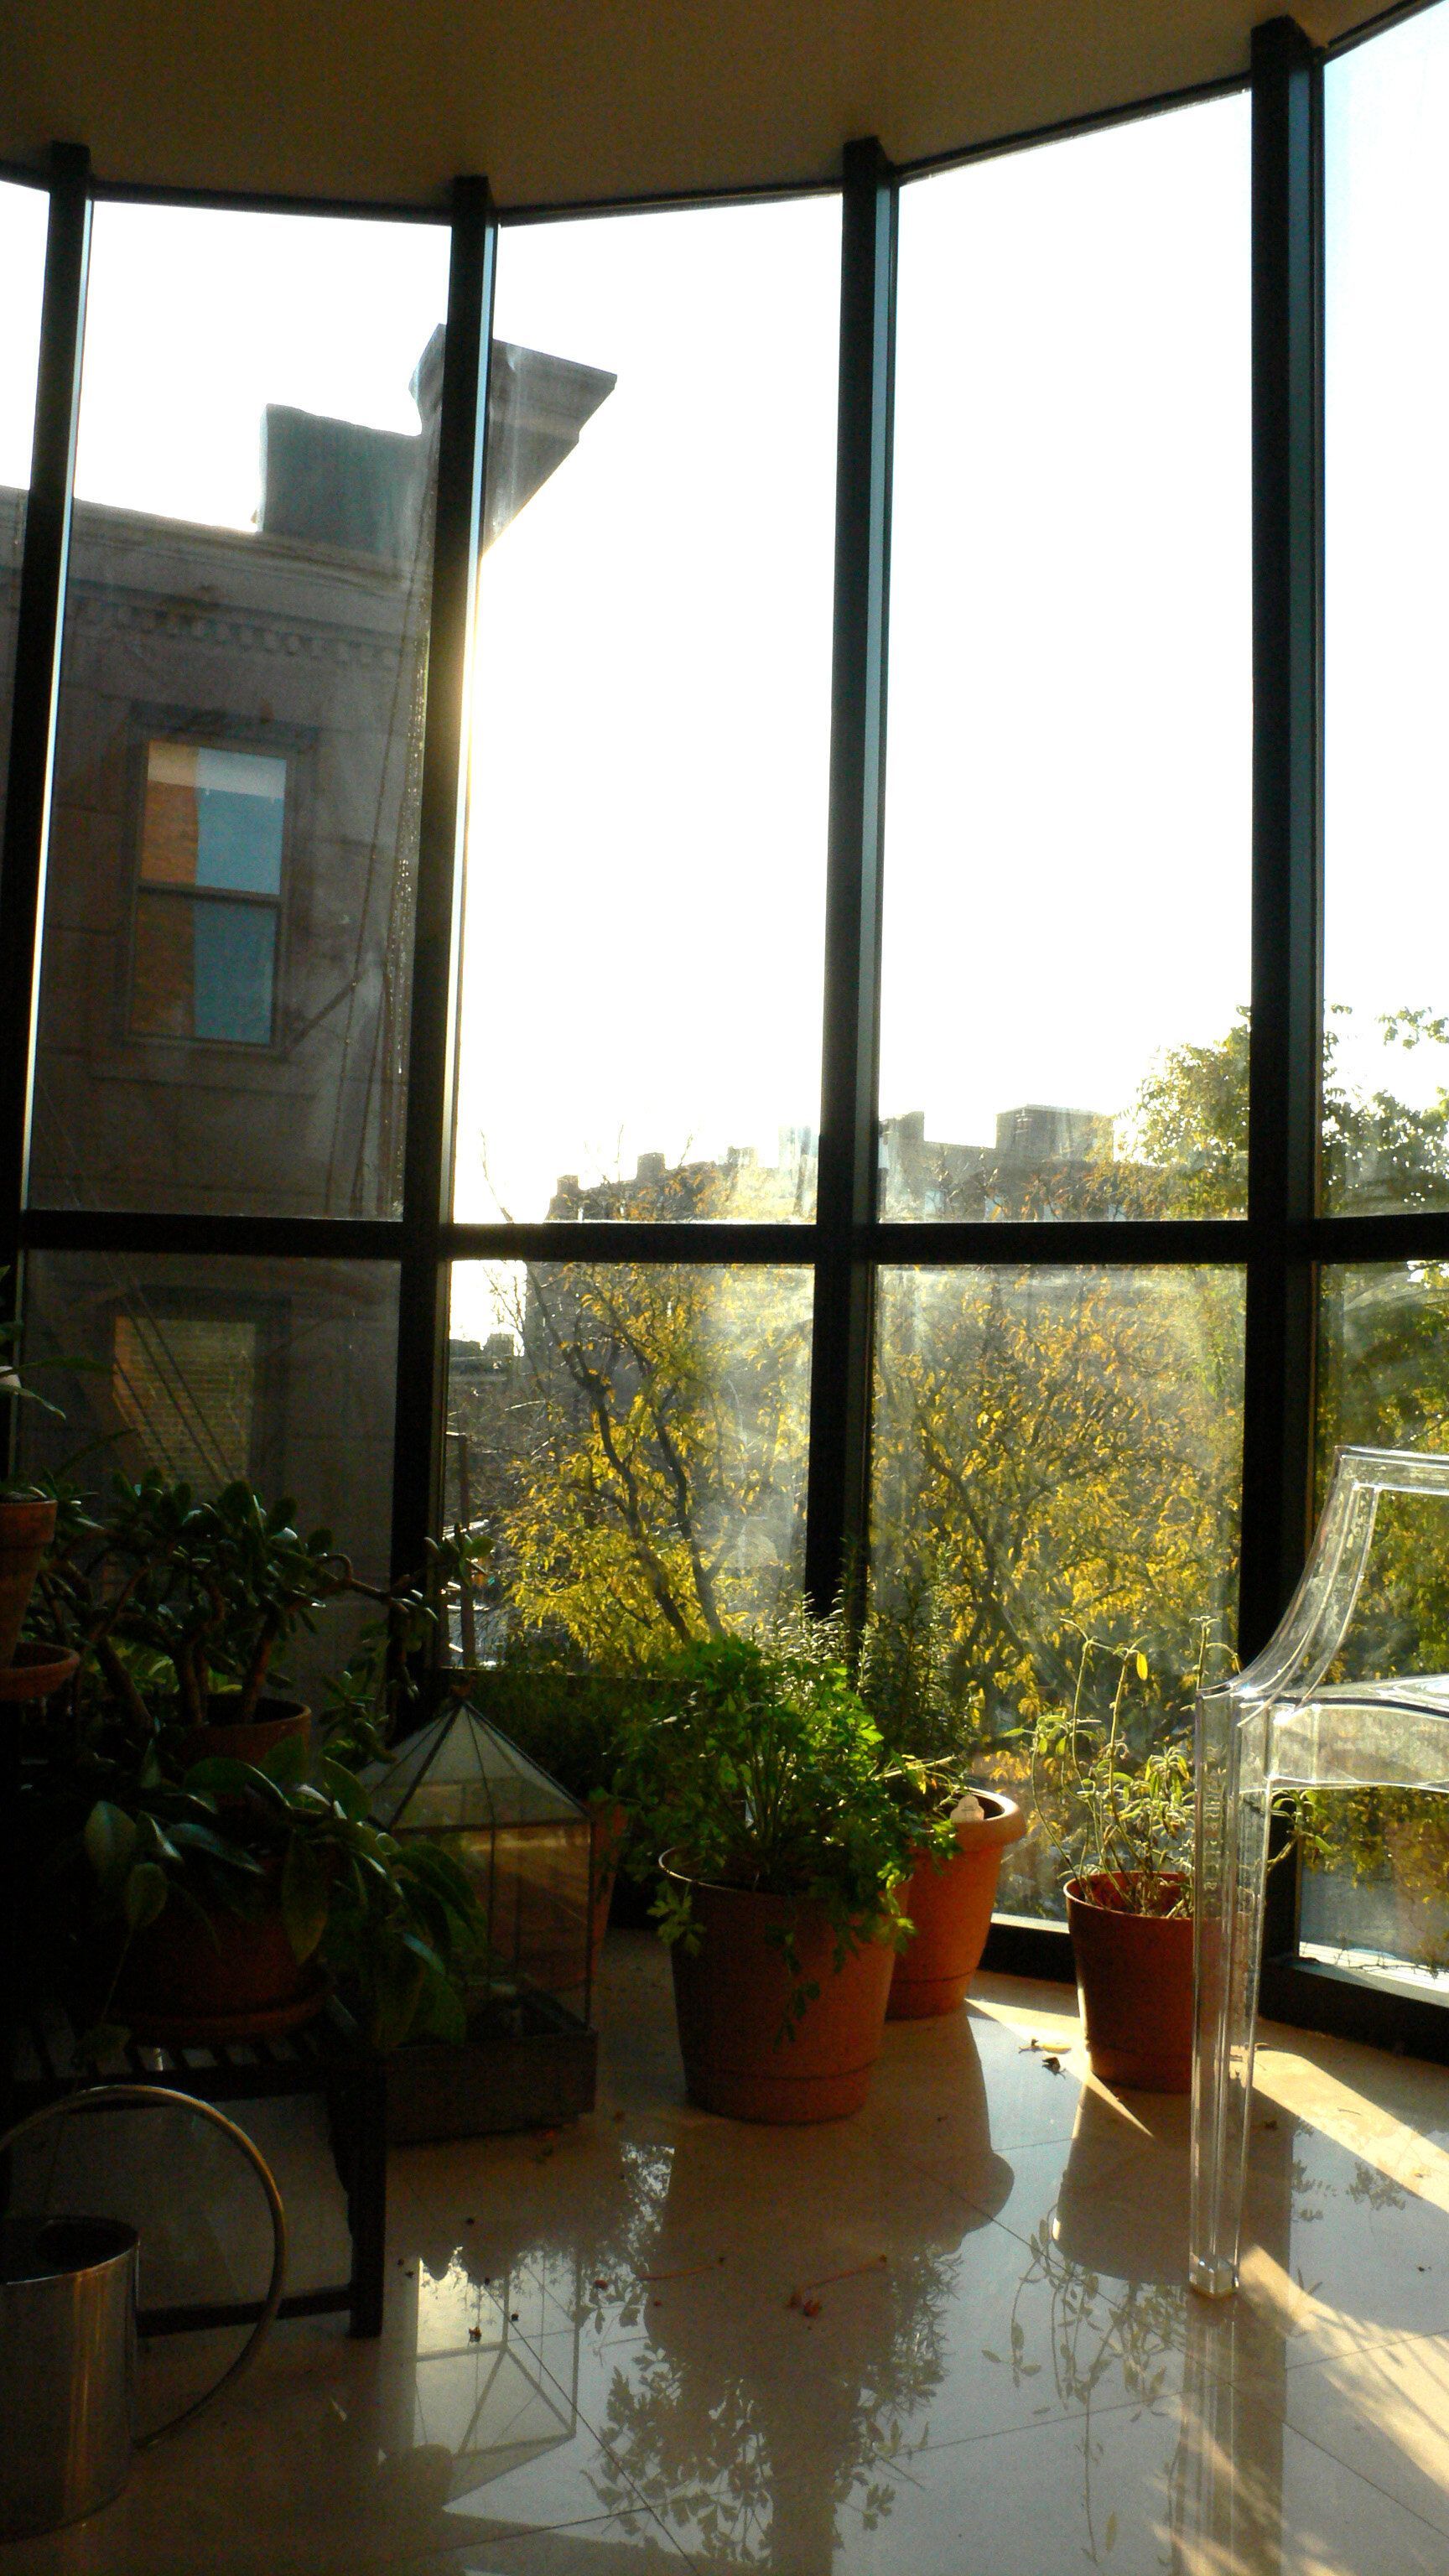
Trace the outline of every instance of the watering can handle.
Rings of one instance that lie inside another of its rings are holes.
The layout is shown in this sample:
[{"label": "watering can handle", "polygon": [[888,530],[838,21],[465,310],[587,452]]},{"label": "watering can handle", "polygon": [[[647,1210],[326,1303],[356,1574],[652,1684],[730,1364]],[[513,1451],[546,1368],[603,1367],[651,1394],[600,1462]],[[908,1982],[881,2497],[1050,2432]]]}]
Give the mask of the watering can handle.
[{"label": "watering can handle", "polygon": [[27,2135],[67,2112],[120,2105],[147,2106],[166,2105],[182,2109],[214,2124],[243,2153],[257,2175],[266,2198],[272,2228],[273,2260],[267,2293],[246,2344],[219,2380],[202,2396],[164,2424],[136,2440],[135,2448],[145,2449],[194,2420],[249,2367],[277,2313],[283,2291],[287,2249],[285,2213],[275,2179],[258,2149],[242,2130],[214,2107],[198,2097],[160,2086],[116,2083],[98,2085],[57,2099],[16,2124],[0,2140],[0,2157]]}]

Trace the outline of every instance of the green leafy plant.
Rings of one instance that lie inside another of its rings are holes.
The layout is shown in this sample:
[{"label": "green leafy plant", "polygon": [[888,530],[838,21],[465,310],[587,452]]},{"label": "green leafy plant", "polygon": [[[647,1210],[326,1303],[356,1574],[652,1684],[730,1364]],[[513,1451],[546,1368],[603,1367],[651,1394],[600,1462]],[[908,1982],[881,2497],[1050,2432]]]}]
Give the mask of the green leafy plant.
[{"label": "green leafy plant", "polygon": [[880,1731],[897,1797],[914,1813],[936,1816],[953,1805],[966,1792],[978,1747],[955,1672],[956,1652],[952,1623],[939,1585],[928,1565],[902,1572],[888,1592],[873,1589],[854,1646],[854,1676],[859,1693]]},{"label": "green leafy plant", "polygon": [[204,1501],[185,1480],[169,1481],[152,1469],[137,1481],[115,1477],[110,1516],[98,1533],[105,1574],[102,1598],[85,1638],[113,1688],[139,1718],[144,1712],[144,1685],[170,1700],[185,1723],[200,1726],[215,1717],[250,1723],[266,1689],[276,1656],[301,1629],[312,1629],[323,1606],[353,1585],[352,1567],[334,1550],[330,1531],[298,1532],[290,1498],[268,1505],[242,1480]]},{"label": "green leafy plant", "polygon": [[[696,1949],[701,1935],[692,1911],[690,1878],[817,1904],[834,1930],[836,1966],[865,1943],[883,1937],[902,1944],[911,1930],[896,1893],[919,1857],[919,1829],[909,1822],[887,1776],[879,1732],[840,1664],[798,1635],[785,1635],[765,1645],[743,1638],[714,1638],[689,1646],[661,1670],[664,1707],[637,1724],[619,1786],[652,1849],[673,1848],[681,1855],[681,1877],[667,1883],[654,1908],[663,1938]],[[798,2021],[815,1995],[801,1971],[792,1928],[787,1921],[777,1936],[793,1976],[790,2021]]]},{"label": "green leafy plant", "polygon": [[[32,1892],[48,1930],[31,1943],[35,1984],[95,1988],[98,1960],[113,1996],[132,1943],[171,1905],[193,1916],[197,1939],[215,1938],[219,1918],[279,1912],[296,1959],[315,1957],[338,1977],[372,2044],[389,2048],[410,2032],[463,2036],[463,1995],[486,1929],[467,1879],[447,1854],[378,1829],[358,1774],[416,1703],[428,1714],[428,1665],[447,1626],[450,1593],[484,1543],[460,1533],[432,1548],[422,1577],[384,1592],[359,1581],[327,1532],[299,1533],[290,1501],[267,1505],[248,1485],[232,1485],[210,1500],[154,1475],[113,1481],[109,1516],[94,1518],[79,1495],[62,1495],[56,1541],[40,1574],[31,1627],[81,1654],[77,1679],[34,1737],[26,1772],[27,1845],[36,1866]],[[224,1712],[249,1717],[275,1674],[275,1656],[337,1597],[360,1591],[380,1610],[330,1698],[320,1750],[310,1756],[301,1737],[282,1743],[260,1766],[228,1759],[189,1760],[185,1731]]]},{"label": "green leafy plant", "polygon": [[276,1906],[298,1963],[314,1958],[343,1977],[370,2045],[387,2050],[415,2032],[459,2040],[466,2032],[457,1975],[482,1942],[484,1927],[466,1876],[450,1856],[424,1841],[401,1843],[370,1821],[366,1791],[348,1768],[324,1756],[308,1773],[302,1744],[293,1738],[258,1765],[213,1756],[172,1780],[152,1761],[139,1778],[94,1801],[79,1837],[94,1883],[93,1924],[112,1954],[109,1988],[99,2018],[104,2027],[134,1939],[174,1904],[194,1918],[197,1939],[213,1938],[218,1913],[255,1918]]},{"label": "green leafy plant", "polygon": [[385,1589],[366,1584],[348,1570],[347,1589],[377,1604],[377,1614],[364,1625],[354,1652],[340,1674],[327,1680],[324,1719],[330,1748],[350,1761],[378,1759],[397,1736],[431,1716],[450,1635],[451,1612],[458,1599],[469,1597],[478,1572],[491,1553],[492,1539],[484,1528],[459,1526],[426,1543],[422,1572]]},{"label": "green leafy plant", "polygon": [[[1190,1729],[1179,1720],[1165,1731],[1160,1711],[1148,1696],[1151,1675],[1147,1657],[1136,1642],[1119,1651],[1083,1635],[1071,1708],[1045,1710],[1028,1732],[1031,1788],[1037,1812],[1065,1879],[1091,1879],[1095,1900],[1119,1910],[1157,1916],[1191,1914],[1193,1898],[1193,1767]],[[1106,1722],[1084,1711],[1091,1658],[1099,1654],[1115,1655],[1118,1669]],[[1211,1647],[1204,1624],[1192,1690],[1200,1683]],[[1139,1743],[1133,1741],[1131,1691],[1134,1682],[1141,1693]]]}]

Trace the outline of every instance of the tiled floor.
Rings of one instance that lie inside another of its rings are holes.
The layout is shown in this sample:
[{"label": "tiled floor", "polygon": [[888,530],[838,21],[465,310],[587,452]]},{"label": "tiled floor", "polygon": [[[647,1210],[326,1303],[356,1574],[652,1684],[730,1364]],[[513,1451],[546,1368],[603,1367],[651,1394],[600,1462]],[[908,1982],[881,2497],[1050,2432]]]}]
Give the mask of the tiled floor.
[{"label": "tiled floor", "polygon": [[[890,2028],[870,2104],[854,2121],[806,2132],[747,2129],[694,2113],[683,2103],[664,1960],[647,1935],[610,1935],[597,2115],[558,2135],[407,2151],[393,2160],[388,2328],[380,2346],[297,2324],[279,2333],[251,2379],[193,2431],[139,2459],[125,2498],[71,2533],[0,2549],[0,2576],[350,2576],[354,2569],[408,2576],[642,2576],[680,2566],[809,2576],[1057,2576],[1086,2567],[1195,2576],[1449,2576],[1449,2075],[1270,2028],[1260,2060],[1249,2251],[1237,2300],[1207,2308],[1184,2290],[1185,2104],[1103,2094],[1086,2076],[1066,1990],[985,1979],[970,2009],[944,2022]],[[191,2338],[148,2361],[148,2402],[209,2358]]]}]

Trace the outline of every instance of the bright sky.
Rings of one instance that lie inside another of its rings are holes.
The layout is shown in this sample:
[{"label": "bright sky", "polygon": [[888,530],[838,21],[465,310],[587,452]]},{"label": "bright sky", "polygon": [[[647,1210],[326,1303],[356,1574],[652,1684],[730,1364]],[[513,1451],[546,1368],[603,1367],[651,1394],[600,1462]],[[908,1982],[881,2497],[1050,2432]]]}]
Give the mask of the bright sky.
[{"label": "bright sky", "polygon": [[[1220,1036],[1247,989],[1249,810],[1248,105],[1232,98],[911,185],[902,205],[882,1109],[924,1109],[930,1136],[988,1142],[1000,1109],[1032,1099],[1122,1113],[1161,1047]],[[778,1130],[817,1123],[840,209],[823,200],[506,229],[499,258],[499,334],[616,373],[617,388],[484,564],[465,955],[459,1213],[542,1216],[559,1174],[632,1173],[639,1152],[775,1155]],[[1354,53],[1329,72],[1329,993],[1368,1011],[1445,1001],[1435,960],[1449,937],[1442,762],[1449,554],[1449,335],[1428,329],[1449,245],[1449,11],[1438,8]],[[411,429],[410,372],[446,301],[442,228],[103,205],[97,210],[77,488],[84,497],[244,528],[256,509],[259,420],[268,400]],[[0,330],[14,370],[0,393],[0,481],[25,479],[43,231],[39,196],[0,188]],[[1401,1091],[1432,1080],[1433,1060],[1395,1058]]]},{"label": "bright sky", "polygon": [[1352,1079],[1418,1104],[1449,1078],[1444,1049],[1383,1049],[1373,1017],[1409,1005],[1449,1013],[1449,799],[1446,795],[1446,709],[1449,705],[1449,477],[1449,334],[1443,325],[1449,256],[1449,10],[1441,5],[1347,54],[1326,73],[1327,259],[1326,996],[1354,1007],[1353,1033],[1340,1041],[1341,1064]]},{"label": "bright sky", "polygon": [[1220,1037],[1247,988],[1250,781],[1249,136],[1247,100],[1236,98],[950,173],[902,195],[882,1052],[882,1111],[925,1110],[929,1137],[990,1143],[997,1111],[1028,1100],[1122,1113],[1159,1048]]}]

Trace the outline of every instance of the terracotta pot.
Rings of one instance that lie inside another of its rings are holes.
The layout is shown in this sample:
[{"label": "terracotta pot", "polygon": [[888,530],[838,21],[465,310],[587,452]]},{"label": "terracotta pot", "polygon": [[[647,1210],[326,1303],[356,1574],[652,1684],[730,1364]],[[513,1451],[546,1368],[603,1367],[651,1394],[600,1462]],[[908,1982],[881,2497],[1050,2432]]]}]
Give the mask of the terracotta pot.
[{"label": "terracotta pot", "polygon": [[54,1535],[56,1508],[53,1498],[0,1498],[0,1667],[12,1661],[42,1556]]},{"label": "terracotta pot", "polygon": [[934,2017],[959,2008],[980,1961],[990,1927],[1002,1854],[1026,1832],[1026,1820],[1015,1802],[999,1793],[977,1792],[984,1813],[979,1820],[960,1819],[956,1825],[957,1853],[941,1866],[924,1857],[901,1892],[905,1911],[916,1929],[906,1949],[896,1955],[888,2005],[888,2019]]},{"label": "terracotta pot", "polygon": [[1193,1923],[1190,1915],[1166,1917],[1129,1912],[1099,1899],[1128,1885],[1127,1880],[1092,1876],[1067,1883],[1066,1899],[1087,2048],[1093,2071],[1104,2083],[1167,2093],[1190,2091],[1193,2023]]},{"label": "terracotta pot", "polygon": [[[688,2097],[700,2107],[729,2117],[774,2124],[810,2123],[845,2117],[863,2104],[880,2048],[894,1953],[887,1942],[868,1943],[834,1968],[835,1934],[822,1907],[690,1879],[694,1916],[703,1938],[693,1957],[677,1942],[671,1951],[677,2023]],[[804,1974],[821,1988],[790,2036],[781,2036],[794,1983],[779,1950],[767,1937],[772,1928],[792,1924]],[[665,1854],[662,1867],[677,1882],[690,1878],[678,1854]]]},{"label": "terracotta pot", "polygon": [[591,1925],[591,1976],[597,1978],[600,1955],[609,1920],[615,1880],[631,1822],[629,1810],[616,1800],[589,1807],[591,1846],[592,1894]]},{"label": "terracotta pot", "polygon": [[[239,2037],[292,2026],[321,2008],[328,1983],[314,1960],[297,1961],[275,1896],[256,1919],[219,1910],[202,1921],[191,1908],[173,1897],[161,1915],[133,1940],[110,2010],[140,2038]],[[280,1878],[280,1862],[271,1875]]]},{"label": "terracotta pot", "polygon": [[239,1705],[240,1694],[212,1693],[209,1705],[213,1714],[208,1724],[190,1729],[181,1743],[182,1757],[187,1766],[216,1756],[260,1765],[280,1743],[299,1735],[306,1745],[310,1738],[311,1713],[303,1704],[263,1697],[257,1704],[259,1714],[246,1725],[227,1721],[228,1704]]}]

